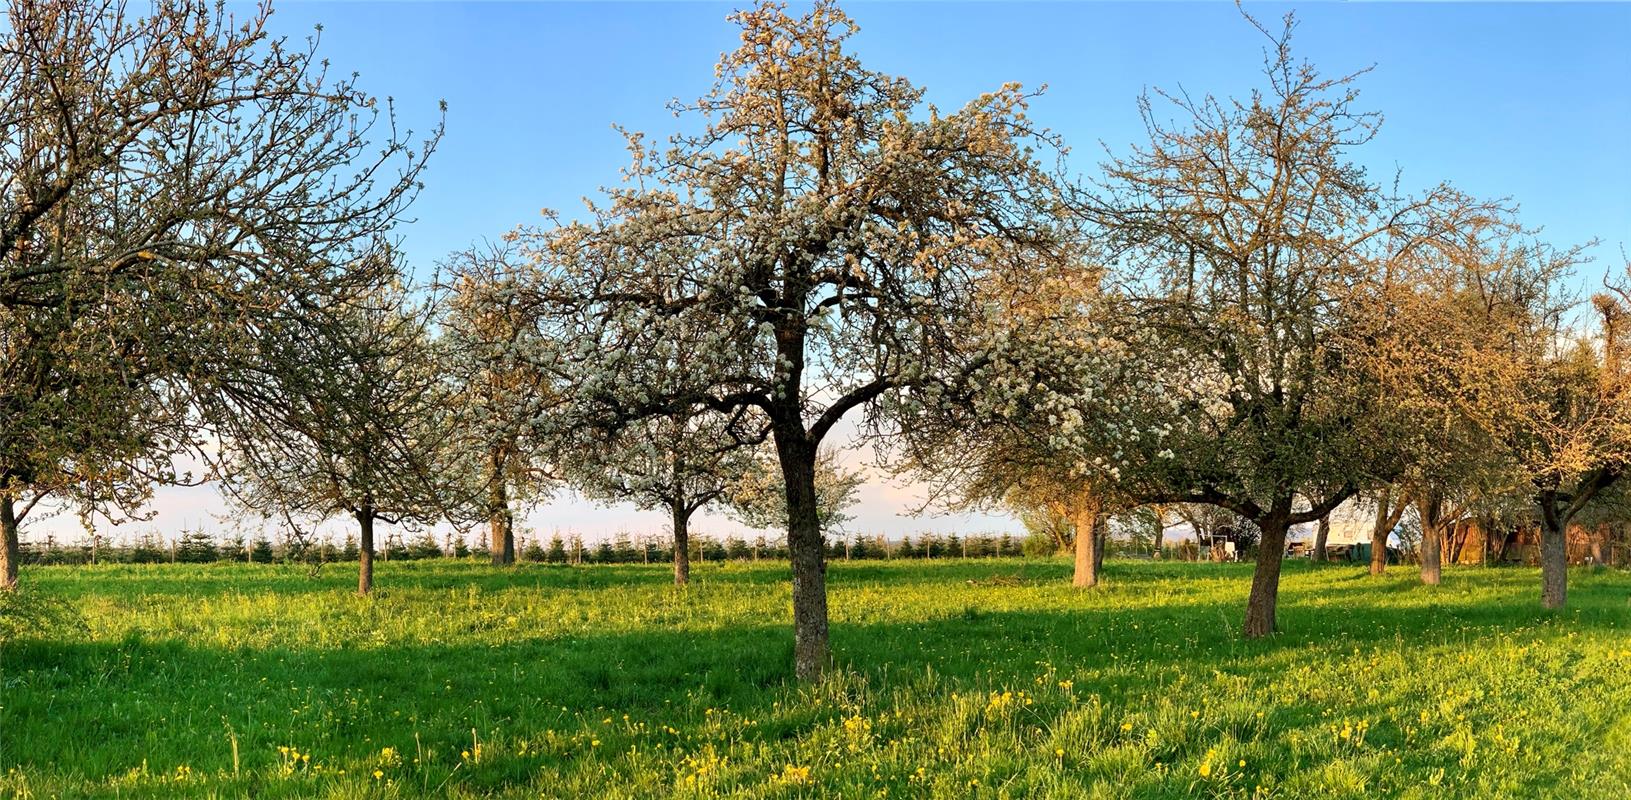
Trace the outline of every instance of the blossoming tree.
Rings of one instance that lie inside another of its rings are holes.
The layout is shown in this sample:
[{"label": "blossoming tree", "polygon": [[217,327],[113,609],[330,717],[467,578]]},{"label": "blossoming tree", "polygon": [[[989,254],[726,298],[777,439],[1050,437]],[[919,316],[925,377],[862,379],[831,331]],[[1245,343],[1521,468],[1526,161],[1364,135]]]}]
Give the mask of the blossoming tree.
[{"label": "blossoming tree", "polygon": [[[1572,521],[1623,479],[1631,465],[1631,377],[1624,360],[1627,333],[1625,322],[1631,308],[1631,290],[1622,278],[1592,299],[1598,326],[1574,325],[1562,311],[1525,318],[1517,328],[1522,334],[1508,338],[1512,358],[1527,377],[1519,385],[1519,400],[1524,411],[1507,430],[1509,453],[1527,480],[1531,507],[1538,518],[1541,536],[1542,606],[1561,609],[1567,602],[1567,530]],[[1536,241],[1507,252],[1506,256],[1538,264],[1544,273],[1549,265],[1571,266],[1578,261],[1578,250],[1558,250]]]},{"label": "blossoming tree", "polygon": [[271,321],[263,330],[257,349],[262,372],[238,377],[232,396],[235,407],[218,466],[234,501],[266,516],[281,516],[297,532],[301,522],[319,523],[341,513],[352,518],[358,526],[359,556],[358,594],[372,591],[375,523],[425,524],[448,518],[462,490],[460,451],[453,449],[453,406],[436,347],[428,335],[432,314],[429,302],[415,303],[396,285],[384,285],[331,301],[328,305]]},{"label": "blossoming tree", "polygon": [[[627,179],[586,221],[531,235],[534,253],[555,271],[556,331],[585,407],[602,420],[634,420],[704,408],[730,415],[749,408],[766,419],[784,483],[793,584],[795,670],[802,680],[819,677],[829,658],[824,560],[815,481],[818,448],[840,421],[940,369],[961,340],[948,332],[984,311],[982,288],[1058,247],[1058,205],[1053,177],[1038,163],[1035,148],[1053,143],[1026,118],[1027,93],[1008,85],[948,114],[922,103],[922,91],[902,79],[866,70],[844,46],[856,27],[832,2],[820,2],[800,16],[768,3],[732,16],[742,29],[741,46],[721,59],[715,89],[696,102],[675,108],[699,123],[658,151],[631,135],[634,160]],[[681,384],[656,391],[642,375],[681,332],[697,337],[698,355]]]},{"label": "blossoming tree", "polygon": [[0,530],[0,587],[12,587],[17,577],[18,519],[45,494],[109,516],[135,512],[155,483],[189,479],[173,467],[173,457],[200,448],[198,409],[223,389],[215,377],[247,353],[268,311],[330,294],[380,263],[364,256],[380,249],[416,191],[421,167],[439,132],[416,154],[395,127],[379,135],[389,114],[348,79],[331,77],[311,42],[293,45],[268,33],[269,5],[250,6],[237,18],[215,3],[172,0],[134,6],[112,0],[46,2],[9,2],[0,38],[0,266],[0,361],[9,378],[0,389]]},{"label": "blossoming tree", "polygon": [[452,427],[448,453],[460,464],[449,477],[461,485],[449,504],[461,522],[487,523],[493,565],[515,563],[515,512],[543,499],[560,480],[557,441],[549,426],[559,411],[561,395],[550,371],[542,367],[552,344],[541,338],[530,303],[536,295],[537,275],[509,243],[497,243],[458,252],[442,265],[446,301],[441,307],[438,324],[442,369],[451,384]]},{"label": "blossoming tree", "polygon": [[1372,181],[1347,153],[1373,140],[1380,116],[1356,109],[1355,75],[1330,79],[1290,54],[1291,21],[1283,30],[1266,34],[1265,87],[1240,100],[1162,93],[1182,123],[1169,123],[1148,97],[1141,105],[1150,142],[1105,165],[1105,177],[1083,197],[1082,211],[1098,227],[1102,250],[1144,339],[1142,351],[1170,402],[1148,406],[1172,428],[1164,443],[1176,456],[1138,495],[1146,502],[1203,502],[1227,508],[1255,524],[1262,533],[1244,624],[1245,636],[1260,637],[1274,631],[1277,588],[1287,533],[1292,526],[1318,520],[1362,488],[1392,479],[1398,469],[1395,404],[1375,377],[1374,341],[1386,333],[1372,301],[1396,263],[1443,240],[1490,209],[1443,185],[1417,197],[1401,196]]},{"label": "blossoming tree", "polygon": [[698,511],[725,498],[731,485],[748,465],[754,443],[764,441],[763,424],[734,419],[713,411],[701,410],[648,418],[610,430],[580,429],[570,444],[564,445],[562,461],[571,484],[586,496],[605,501],[627,501],[643,509],[659,509],[669,513],[675,585],[688,585],[690,576],[690,521]]}]

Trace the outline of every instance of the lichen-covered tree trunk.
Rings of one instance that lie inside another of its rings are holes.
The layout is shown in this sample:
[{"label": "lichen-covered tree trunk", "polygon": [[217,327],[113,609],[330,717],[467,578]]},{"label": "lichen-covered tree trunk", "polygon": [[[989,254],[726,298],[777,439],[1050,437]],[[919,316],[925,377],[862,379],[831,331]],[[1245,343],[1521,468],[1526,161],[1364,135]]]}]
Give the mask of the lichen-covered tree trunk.
[{"label": "lichen-covered tree trunk", "polygon": [[674,582],[676,586],[684,586],[688,584],[690,573],[688,522],[690,514],[686,509],[683,501],[670,501],[672,533]]},{"label": "lichen-covered tree trunk", "polygon": [[1277,631],[1276,613],[1278,586],[1288,528],[1287,515],[1280,513],[1272,513],[1257,521],[1261,535],[1243,629],[1245,638],[1259,638]]},{"label": "lichen-covered tree trunk", "polygon": [[1077,588],[1090,588],[1096,586],[1099,580],[1099,569],[1102,562],[1099,555],[1098,529],[1102,505],[1098,498],[1091,494],[1086,494],[1078,502],[1073,512],[1074,538],[1074,568],[1072,585]]},{"label": "lichen-covered tree trunk", "polygon": [[513,522],[513,517],[509,509],[505,508],[494,515],[489,521],[491,558],[492,564],[496,566],[513,565],[516,560],[516,553]]},{"label": "lichen-covered tree trunk", "polygon": [[1427,585],[1440,585],[1442,578],[1443,532],[1443,524],[1436,520],[1429,522],[1425,516],[1422,521],[1421,564],[1421,582]]},{"label": "lichen-covered tree trunk", "polygon": [[794,654],[796,678],[808,682],[820,679],[829,659],[828,608],[825,587],[825,547],[820,528],[815,483],[816,446],[803,431],[779,431],[776,440],[787,496],[789,552],[792,570],[795,647]]},{"label": "lichen-covered tree trunk", "polygon": [[1436,492],[1429,492],[1419,496],[1416,504],[1422,532],[1421,547],[1421,582],[1428,585],[1440,585],[1442,577],[1442,567],[1444,544],[1445,511],[1443,496]]},{"label": "lichen-covered tree trunk", "polygon": [[508,503],[507,492],[503,482],[497,482],[492,490],[491,509],[489,522],[491,561],[494,566],[513,565],[516,559],[513,515]]},{"label": "lichen-covered tree trunk", "polygon": [[1542,577],[1542,606],[1548,609],[1558,609],[1566,606],[1567,594],[1567,553],[1566,524],[1557,518],[1557,514],[1542,514],[1540,557]]},{"label": "lichen-covered tree trunk", "polygon": [[10,495],[0,495],[0,529],[3,533],[4,542],[0,549],[0,590],[10,591],[16,589],[19,575],[20,545],[17,519],[15,513],[14,498]]},{"label": "lichen-covered tree trunk", "polygon": [[365,596],[371,593],[373,582],[374,552],[374,529],[375,513],[373,507],[365,506],[358,509],[355,514],[359,527],[359,567],[358,594]]},{"label": "lichen-covered tree trunk", "polygon": [[491,563],[496,566],[512,565],[516,560],[513,515],[509,503],[504,452],[500,449],[492,452],[489,492],[489,522]]}]

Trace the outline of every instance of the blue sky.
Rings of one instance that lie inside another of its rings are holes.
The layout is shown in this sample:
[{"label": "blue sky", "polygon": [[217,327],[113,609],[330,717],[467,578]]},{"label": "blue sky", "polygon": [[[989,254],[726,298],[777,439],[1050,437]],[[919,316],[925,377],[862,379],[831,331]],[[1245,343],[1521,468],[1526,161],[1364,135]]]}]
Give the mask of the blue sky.
[{"label": "blue sky", "polygon": [[[737,42],[727,3],[289,2],[278,4],[273,28],[297,39],[323,24],[321,52],[339,73],[358,72],[365,91],[395,98],[401,123],[423,132],[435,122],[438,101],[447,100],[446,134],[426,176],[427,186],[402,233],[406,254],[422,270],[453,249],[537,220],[541,208],[577,212],[580,198],[615,180],[627,157],[613,123],[662,137],[680,125],[664,106],[671,98],[691,99],[708,90],[718,56]],[[1376,66],[1361,82],[1361,106],[1386,114],[1381,136],[1358,156],[1380,178],[1402,169],[1403,187],[1417,190],[1446,179],[1481,197],[1510,197],[1522,204],[1525,219],[1560,245],[1602,239],[1581,279],[1593,285],[1631,242],[1631,4],[1327,3],[1297,5],[1250,3],[1247,10],[1272,25],[1294,7],[1300,21],[1294,47],[1330,75]],[[1106,147],[1117,153],[1140,139],[1136,97],[1149,86],[1237,96],[1258,85],[1264,38],[1228,3],[995,3],[857,2],[845,6],[862,28],[852,44],[869,68],[907,77],[927,89],[930,101],[949,109],[1008,81],[1049,88],[1031,114],[1066,139],[1073,173],[1092,174]],[[1019,529],[1003,517],[913,519],[900,516],[915,490],[877,483],[866,490],[852,529],[897,534],[924,529]],[[625,509],[599,510],[568,499],[535,511],[529,521],[536,530],[577,530],[592,538],[619,530],[659,533],[666,518]],[[156,527],[209,524],[222,507],[211,489],[161,491]],[[77,530],[77,525],[54,519],[39,527]],[[728,523],[705,519],[703,529],[733,530]]]},{"label": "blue sky", "polygon": [[[661,135],[680,125],[664,107],[669,98],[695,98],[709,87],[716,57],[737,41],[724,3],[284,3],[279,6],[274,25],[296,37],[323,23],[323,52],[339,70],[360,72],[363,89],[396,97],[402,120],[423,130],[434,119],[437,100],[448,100],[447,135],[430,171],[414,225],[404,231],[409,255],[424,264],[470,241],[535,219],[543,206],[576,211],[579,197],[614,179],[627,158],[612,123]],[[1362,83],[1362,105],[1385,112],[1383,134],[1360,159],[1382,175],[1401,167],[1406,188],[1448,179],[1479,196],[1512,196],[1558,243],[1604,238],[1603,259],[1614,260],[1631,232],[1631,4],[1330,4],[1298,5],[1297,49],[1331,75],[1376,65]],[[1061,133],[1072,147],[1071,169],[1090,173],[1102,156],[1101,142],[1119,152],[1140,136],[1135,99],[1147,86],[1182,87],[1195,93],[1241,94],[1257,84],[1263,38],[1227,3],[857,3],[846,6],[863,30],[852,42],[870,68],[910,77],[941,107],[953,107],[1008,80],[1050,89],[1033,109],[1035,119]],[[1294,6],[1250,3],[1248,10],[1271,24]]]}]

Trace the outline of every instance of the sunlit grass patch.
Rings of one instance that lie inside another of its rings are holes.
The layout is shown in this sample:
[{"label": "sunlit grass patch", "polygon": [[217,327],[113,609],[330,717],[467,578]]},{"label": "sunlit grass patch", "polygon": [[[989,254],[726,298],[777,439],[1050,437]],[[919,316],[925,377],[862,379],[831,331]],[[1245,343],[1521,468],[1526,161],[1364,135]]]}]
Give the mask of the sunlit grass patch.
[{"label": "sunlit grass patch", "polygon": [[1546,614],[1536,603],[1538,574],[1527,570],[1454,570],[1439,589],[1419,585],[1407,571],[1374,582],[1356,568],[1291,566],[1284,582],[1281,635],[1249,643],[1236,636],[1248,573],[1240,566],[1112,562],[1102,590],[1072,591],[1062,561],[834,563],[831,570],[836,670],[816,687],[792,683],[787,568],[771,563],[700,567],[689,590],[672,588],[662,567],[519,567],[509,572],[465,561],[383,564],[376,598],[355,598],[350,570],[231,565],[35,569],[24,582],[76,611],[84,623],[20,636],[3,653],[0,792],[7,796],[260,797],[772,797],[849,796],[1264,797],[1631,797],[1631,575],[1577,572],[1568,611]]}]

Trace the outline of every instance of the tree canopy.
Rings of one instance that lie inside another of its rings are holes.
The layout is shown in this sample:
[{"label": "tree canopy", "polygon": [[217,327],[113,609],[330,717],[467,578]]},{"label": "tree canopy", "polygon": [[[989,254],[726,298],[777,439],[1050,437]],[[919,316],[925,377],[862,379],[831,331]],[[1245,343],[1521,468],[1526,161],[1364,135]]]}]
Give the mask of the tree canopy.
[{"label": "tree canopy", "polygon": [[199,449],[200,417],[224,388],[216,379],[251,349],[264,313],[370,279],[395,224],[417,192],[419,175],[440,134],[439,128],[416,150],[395,126],[391,110],[344,78],[330,76],[315,39],[291,43],[268,33],[269,5],[252,6],[242,17],[200,0],[161,0],[140,14],[115,0],[78,3],[15,1],[6,6],[8,24],[0,37],[0,197],[0,355],[11,378],[0,392],[6,435],[0,446],[0,519],[6,532],[0,583],[10,586],[16,575],[18,501],[25,510],[46,493],[103,514],[134,513],[155,484],[189,479],[171,466],[178,455]]},{"label": "tree canopy", "polygon": [[[797,670],[803,678],[819,674],[828,658],[823,552],[814,481],[818,449],[841,418],[962,363],[958,329],[983,313],[987,289],[1057,265],[1067,248],[1055,176],[1038,161],[1037,148],[1056,144],[1026,117],[1027,92],[1005,85],[949,115],[923,103],[921,90],[901,79],[868,70],[844,47],[856,26],[832,2],[820,2],[801,16],[767,4],[732,15],[742,30],[741,46],[722,58],[712,92],[674,110],[698,119],[700,132],[674,135],[664,150],[631,133],[627,182],[590,209],[589,219],[529,236],[532,252],[554,270],[554,333],[577,380],[580,408],[612,426],[694,407],[729,415],[753,413],[766,419],[785,482],[793,569]],[[695,342],[683,383],[670,387],[647,378],[677,341]]]}]

